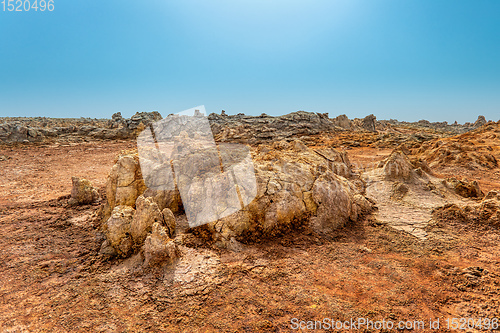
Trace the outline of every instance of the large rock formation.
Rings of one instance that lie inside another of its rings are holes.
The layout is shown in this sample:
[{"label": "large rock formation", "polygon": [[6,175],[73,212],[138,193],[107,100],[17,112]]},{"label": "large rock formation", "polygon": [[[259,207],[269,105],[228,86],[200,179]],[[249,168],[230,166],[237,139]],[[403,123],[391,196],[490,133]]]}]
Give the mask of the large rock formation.
[{"label": "large rock formation", "polygon": [[151,232],[152,225],[155,223],[161,222],[163,221],[163,217],[162,213],[159,209],[157,204],[152,200],[141,195],[137,198],[136,203],[136,211],[133,219],[131,224],[130,233],[135,244],[139,244],[143,243],[147,236],[148,232]]},{"label": "large rock formation", "polygon": [[179,251],[176,245],[173,240],[169,237],[168,232],[165,227],[158,223],[154,223],[152,226],[152,230],[145,240],[143,248],[144,254],[144,263],[146,266],[150,266],[167,262],[171,261],[179,256]]},{"label": "large rock formation", "polygon": [[410,180],[412,176],[413,166],[410,162],[408,158],[403,152],[399,150],[395,150],[390,156],[383,164],[383,168],[385,175],[387,179],[400,180]]},{"label": "large rock formation", "polygon": [[133,246],[133,241],[130,235],[131,225],[135,211],[132,207],[123,205],[125,206],[118,206],[113,209],[111,216],[107,219],[103,225],[103,229],[105,233],[107,241],[107,245],[102,245],[104,249],[109,244],[120,255],[126,257],[131,253]]},{"label": "large rock formation", "polygon": [[132,153],[128,154],[126,153],[120,156],[119,156],[108,177],[106,184],[106,198],[107,200],[104,206],[104,218],[108,218],[115,207],[122,205],[134,207],[137,199],[146,189],[142,175],[137,154]]},{"label": "large rock formation", "polygon": [[24,126],[21,122],[9,122],[0,124],[0,141],[7,142],[34,142],[41,141],[43,138],[42,130],[41,132],[40,129],[29,127]]},{"label": "large rock formation", "polygon": [[[149,189],[145,191],[133,190],[119,191],[119,187],[128,187],[135,183],[143,185],[137,169],[137,155],[130,154],[119,157],[108,178],[106,211],[115,207],[111,216],[105,216],[103,223],[107,228],[108,241],[120,255],[124,255],[129,248],[125,246],[131,242],[131,247],[143,253],[148,262],[155,261],[154,257],[175,257],[173,245],[169,243],[172,237],[181,237],[185,228],[196,234],[200,233],[221,247],[234,247],[238,241],[245,243],[278,236],[283,233],[301,226],[307,226],[318,234],[325,234],[352,221],[357,220],[372,209],[372,203],[363,196],[364,183],[352,169],[346,154],[330,148],[312,150],[297,140],[291,142],[281,141],[270,145],[262,145],[251,149],[257,183],[257,195],[243,210],[192,229],[186,228],[186,218],[182,208],[173,213],[167,206],[182,207],[176,191],[169,191]],[[132,217],[123,217],[126,221],[120,224],[116,222],[116,215],[123,210],[124,204],[130,208],[126,212],[132,212]],[[109,229],[109,224],[129,227]],[[117,230],[119,235],[110,235],[111,230]],[[197,198],[186,197],[191,201]],[[122,191],[128,195],[122,196]]]}]

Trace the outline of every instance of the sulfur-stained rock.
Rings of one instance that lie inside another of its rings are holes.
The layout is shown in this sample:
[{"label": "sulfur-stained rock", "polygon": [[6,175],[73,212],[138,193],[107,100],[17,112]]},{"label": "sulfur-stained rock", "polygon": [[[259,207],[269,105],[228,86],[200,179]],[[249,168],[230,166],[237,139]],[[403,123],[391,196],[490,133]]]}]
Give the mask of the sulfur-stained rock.
[{"label": "sulfur-stained rock", "polygon": [[311,224],[314,230],[320,233],[326,233],[343,226],[350,220],[356,220],[359,214],[369,206],[368,201],[364,202],[360,202],[360,207],[353,198],[355,194],[346,180],[336,175],[332,172],[326,172],[315,181],[312,191],[314,200],[318,207],[316,216],[312,217]]},{"label": "sulfur-stained rock", "polygon": [[[146,240],[149,245],[144,245],[143,250],[153,245],[152,241],[161,233],[157,232],[157,236],[148,236],[155,223],[159,224],[166,236],[182,238],[182,234],[187,228],[194,235],[198,235],[223,247],[241,248],[233,244],[245,243],[278,236],[299,226],[309,224],[317,233],[326,233],[351,221],[355,221],[372,210],[374,204],[367,200],[362,193],[365,187],[359,175],[353,171],[346,153],[329,148],[310,148],[297,139],[289,143],[284,140],[276,143],[254,147],[252,161],[255,172],[255,197],[242,206],[237,195],[235,200],[225,202],[228,206],[212,203],[207,188],[220,195],[235,190],[224,177],[215,176],[207,180],[211,184],[191,181],[197,176],[191,172],[192,164],[173,161],[179,165],[176,185],[185,187],[184,198],[189,201],[192,209],[202,215],[207,206],[214,205],[217,211],[222,213],[229,207],[243,207],[234,213],[221,218],[216,216],[206,224],[197,227],[177,226],[176,221],[188,221],[181,206],[176,212],[172,208],[180,204],[173,191],[147,189],[142,196],[138,196],[135,206],[137,210],[133,219],[130,234],[136,250]],[[244,193],[246,186],[240,186],[239,193]],[[204,159],[198,158],[199,163],[204,163]],[[116,190],[114,199],[121,192]],[[208,157],[218,159],[217,154]]]},{"label": "sulfur-stained rock", "polygon": [[118,206],[114,208],[112,213],[105,226],[105,231],[106,237],[112,247],[116,250],[118,254],[125,257],[129,255],[132,249],[132,243],[130,235],[131,225],[135,211],[131,206]]},{"label": "sulfur-stained rock", "polygon": [[181,197],[179,192],[177,188],[174,190],[156,190],[149,188],[142,194],[147,198],[152,198],[158,206],[161,211],[166,208],[170,209],[174,213],[178,213],[183,210]]},{"label": "sulfur-stained rock", "polygon": [[144,255],[144,266],[151,266],[163,263],[167,263],[171,261],[179,256],[179,252],[175,243],[172,239],[169,238],[168,233],[165,227],[155,222],[152,226],[152,231],[147,237],[142,248]]},{"label": "sulfur-stained rock", "polygon": [[154,201],[149,198],[145,198],[142,195],[137,198],[136,205],[136,211],[132,220],[130,229],[130,233],[135,244],[139,245],[143,243],[147,235],[151,230],[153,223],[157,222],[161,224],[163,223],[163,216],[157,205]]},{"label": "sulfur-stained rock", "polygon": [[137,153],[126,153],[119,156],[109,175],[108,176],[106,184],[106,195],[107,201],[104,207],[104,219],[106,220],[110,215],[115,206],[124,205],[134,207],[138,196],[144,193],[146,189],[139,165]]},{"label": "sulfur-stained rock", "polygon": [[72,185],[71,198],[69,202],[71,204],[77,205],[88,204],[95,202],[99,199],[99,195],[97,189],[93,187],[90,181],[86,179],[81,179],[77,177],[72,177]]},{"label": "sulfur-stained rock", "polygon": [[126,155],[119,158],[117,163],[116,178],[116,183],[117,187],[126,187],[131,185],[135,181],[137,172],[137,168],[138,166],[136,161],[133,156]]}]

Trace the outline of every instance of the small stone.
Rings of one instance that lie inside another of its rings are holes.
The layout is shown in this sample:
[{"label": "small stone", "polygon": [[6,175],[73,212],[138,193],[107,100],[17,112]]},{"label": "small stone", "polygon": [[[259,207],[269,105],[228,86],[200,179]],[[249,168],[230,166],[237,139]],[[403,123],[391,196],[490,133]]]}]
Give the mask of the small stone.
[{"label": "small stone", "polygon": [[86,179],[81,179],[77,177],[72,177],[72,185],[73,185],[71,193],[71,198],[69,203],[72,204],[77,205],[90,204],[97,201],[99,199],[99,195],[97,189],[93,187],[90,181]]},{"label": "small stone", "polygon": [[101,255],[103,255],[112,257],[117,255],[118,254],[109,241],[110,240],[105,240],[102,244],[99,253]]}]

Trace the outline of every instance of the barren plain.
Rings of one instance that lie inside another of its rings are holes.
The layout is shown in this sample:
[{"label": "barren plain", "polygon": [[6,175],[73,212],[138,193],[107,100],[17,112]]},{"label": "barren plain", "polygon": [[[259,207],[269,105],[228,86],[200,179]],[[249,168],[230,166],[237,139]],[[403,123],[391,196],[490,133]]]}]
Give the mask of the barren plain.
[{"label": "barren plain", "polygon": [[[115,114],[110,121],[58,121],[47,119],[2,119],[0,158],[0,332],[291,332],[291,320],[313,321],[328,318],[344,321],[356,318],[399,321],[441,319],[441,331],[446,331],[445,318],[500,318],[500,136],[500,123],[480,119],[474,124],[458,125],[378,121],[373,117],[353,119],[301,112],[281,117],[209,115],[216,142],[235,142],[249,144],[259,184],[266,184],[246,216],[239,216],[212,226],[182,229],[183,210],[161,203],[158,193],[136,192],[130,205],[119,205],[116,184],[113,192],[111,169],[136,155],[136,134],[162,116],[143,113],[126,120]],[[137,218],[144,201],[164,214],[144,228],[145,238],[124,249],[127,233],[114,246],[110,220],[121,210],[130,209]],[[74,205],[72,177],[87,178],[97,190],[101,199]],[[175,246],[175,253],[143,247],[143,242],[153,241],[159,227],[166,231],[165,242]],[[165,210],[175,218],[174,229],[168,224]],[[283,161],[296,168],[286,172],[280,166]],[[237,219],[245,219],[245,227],[240,231]],[[313,164],[311,175],[304,169]],[[486,331],[475,327],[467,331]],[[158,259],[152,265],[147,258]]]}]

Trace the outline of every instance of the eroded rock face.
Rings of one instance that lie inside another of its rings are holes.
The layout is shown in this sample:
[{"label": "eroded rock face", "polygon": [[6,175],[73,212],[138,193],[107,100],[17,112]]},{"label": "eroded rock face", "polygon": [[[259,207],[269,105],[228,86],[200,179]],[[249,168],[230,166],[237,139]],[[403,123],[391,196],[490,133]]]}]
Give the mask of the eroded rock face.
[{"label": "eroded rock face", "polygon": [[152,230],[145,240],[143,247],[144,259],[144,265],[149,266],[171,262],[174,259],[178,257],[179,253],[176,245],[173,240],[169,238],[168,232],[166,228],[160,224],[155,222],[152,226]]},{"label": "eroded rock face", "polygon": [[368,131],[372,132],[376,132],[376,125],[375,120],[376,122],[376,117],[372,114],[370,114],[363,119],[362,124],[362,128]]},{"label": "eroded rock face", "polygon": [[[280,151],[269,149],[265,146],[260,146],[253,151],[257,183],[257,196],[244,210],[208,225],[214,236],[222,245],[227,245],[233,237],[242,243],[268,237],[274,237],[303,224],[307,224],[318,233],[326,233],[351,221],[355,221],[361,216],[372,209],[372,204],[366,200],[354,183],[359,180],[359,176],[353,173],[350,166],[346,155],[331,149],[326,149],[315,151],[298,142],[287,144],[280,144]],[[340,169],[339,165],[345,166]]]},{"label": "eroded rock face", "polygon": [[371,204],[361,195],[356,193],[355,189],[345,178],[337,176],[332,171],[327,171],[315,180],[312,190],[312,197],[317,207],[316,216],[312,217],[311,222],[313,229],[320,233],[326,233],[343,226],[349,221],[357,221],[358,217],[368,213],[371,209]]},{"label": "eroded rock face", "polygon": [[130,234],[132,221],[135,213],[135,209],[129,206],[118,206],[114,208],[110,217],[105,223],[104,227],[106,238],[109,243],[116,251],[120,255],[125,257],[132,253],[133,242]]},{"label": "eroded rock face", "polygon": [[163,216],[157,204],[152,200],[141,195],[137,198],[136,203],[136,210],[132,222],[131,221],[130,233],[135,244],[142,244],[147,236],[148,232],[151,232],[152,225],[155,223],[163,223]]},{"label": "eroded rock face", "polygon": [[0,125],[0,142],[36,142],[41,141],[44,137],[43,133],[39,129],[26,126],[20,122],[7,122]]},{"label": "eroded rock face", "polygon": [[177,188],[174,190],[156,190],[148,188],[143,194],[145,198],[151,198],[158,206],[160,210],[167,208],[174,213],[181,213],[183,209],[180,194]]},{"label": "eroded rock face", "polygon": [[139,165],[137,154],[124,154],[118,158],[109,175],[106,184],[106,193],[107,201],[104,210],[104,219],[106,220],[110,215],[114,208],[114,207],[122,205],[134,207],[137,199],[146,189]]},{"label": "eroded rock face", "polygon": [[333,119],[332,122],[335,126],[345,129],[349,130],[353,129],[353,126],[351,120],[344,114],[342,115],[340,115]]},{"label": "eroded rock face", "polygon": [[71,198],[69,202],[70,204],[77,205],[90,204],[99,200],[99,194],[96,188],[94,188],[89,180],[85,179],[81,179],[77,177],[72,177],[72,185]]}]

